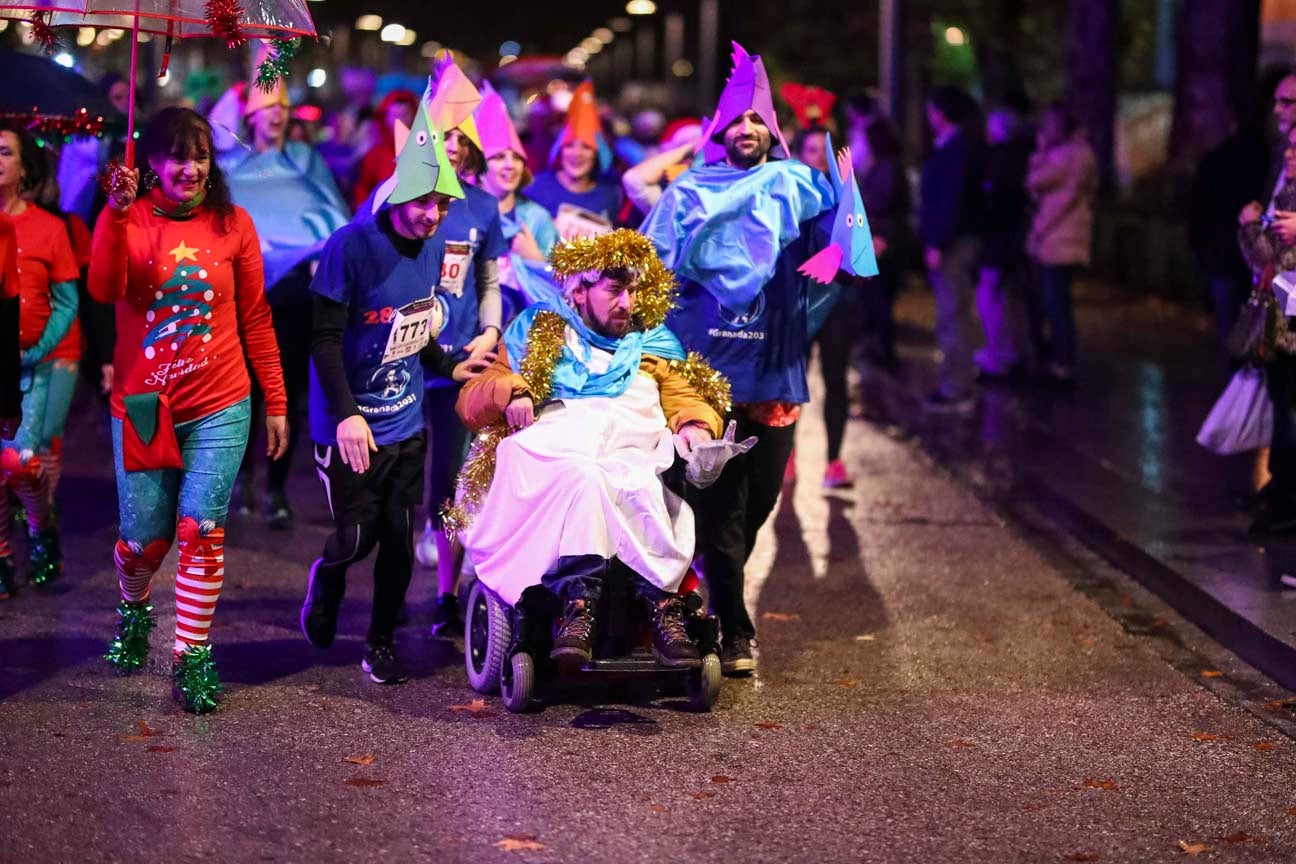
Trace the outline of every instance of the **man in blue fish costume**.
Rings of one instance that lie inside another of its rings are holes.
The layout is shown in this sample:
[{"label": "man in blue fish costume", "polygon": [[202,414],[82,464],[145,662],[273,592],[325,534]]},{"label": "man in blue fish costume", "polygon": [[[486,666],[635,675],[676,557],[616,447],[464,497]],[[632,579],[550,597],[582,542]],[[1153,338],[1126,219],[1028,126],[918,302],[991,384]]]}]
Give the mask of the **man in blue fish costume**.
[{"label": "man in blue fish costume", "polygon": [[[821,321],[836,285],[824,289],[797,269],[829,245],[837,196],[828,177],[791,158],[775,115],[769,82],[761,60],[734,43],[734,67],[708,129],[699,162],[667,188],[641,228],[682,283],[677,307],[667,322],[687,350],[700,352],[731,384],[738,438],[758,437],[756,448],[730,465],[715,484],[691,500],[698,517],[698,545],[714,611],[722,620],[722,668],[727,675],[749,675],[756,670],[755,629],[743,600],[744,568],[758,533],[777,500],[785,467],[791,453],[800,405],[808,401],[806,366],[813,310]],[[866,274],[870,252],[856,256]]]}]

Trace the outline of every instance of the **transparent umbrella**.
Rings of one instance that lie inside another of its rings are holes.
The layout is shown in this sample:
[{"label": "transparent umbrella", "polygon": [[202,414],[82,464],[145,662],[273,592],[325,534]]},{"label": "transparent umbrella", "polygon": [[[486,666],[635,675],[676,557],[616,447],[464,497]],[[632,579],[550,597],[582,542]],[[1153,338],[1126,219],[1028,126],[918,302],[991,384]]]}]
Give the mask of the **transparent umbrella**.
[{"label": "transparent umbrella", "polygon": [[99,29],[132,30],[130,73],[131,82],[126,161],[127,167],[134,166],[135,84],[137,69],[139,33],[149,33],[171,38],[215,37],[224,39],[234,47],[244,39],[259,38],[288,39],[298,36],[316,36],[316,30],[304,0],[19,0],[15,2],[0,1],[0,18],[13,18],[39,22],[52,27],[91,27]]}]

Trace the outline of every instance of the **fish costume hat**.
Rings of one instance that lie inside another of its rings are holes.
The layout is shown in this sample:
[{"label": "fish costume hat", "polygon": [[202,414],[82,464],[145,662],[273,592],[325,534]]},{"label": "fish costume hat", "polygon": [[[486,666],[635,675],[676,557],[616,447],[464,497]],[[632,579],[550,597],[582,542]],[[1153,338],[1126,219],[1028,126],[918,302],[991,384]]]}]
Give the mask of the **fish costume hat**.
[{"label": "fish costume hat", "polygon": [[429,120],[429,113],[432,103],[432,81],[428,84],[410,129],[398,120],[395,129],[395,144],[398,154],[395,172],[375,191],[372,209],[376,214],[383,204],[399,205],[435,192],[462,199],[465,193],[446,155],[442,131]]},{"label": "fish costume hat", "polygon": [[[840,269],[853,276],[869,277],[877,275],[878,271],[871,233],[852,164],[846,162],[844,179],[839,169],[838,160],[829,157],[829,173],[838,201],[829,245],[807,260],[798,268],[799,272],[823,284],[833,281]],[[832,154],[831,136],[827,137],[827,149]]]},{"label": "fish costume hat", "polygon": [[555,166],[564,145],[574,140],[583,142],[597,153],[599,170],[604,173],[611,169],[614,154],[604,138],[596,101],[593,81],[587,78],[573,92],[572,99],[568,108],[567,122],[554,144],[549,155],[549,166]]},{"label": "fish costume hat", "polygon": [[788,159],[790,151],[780,129],[774,107],[772,89],[762,61],[758,55],[750,55],[738,42],[733,42],[733,69],[719,100],[715,113],[705,134],[706,142],[702,150],[704,163],[721,162],[725,157],[723,134],[727,127],[749,110],[755,111],[772,135],[772,145],[769,155],[770,159]]}]

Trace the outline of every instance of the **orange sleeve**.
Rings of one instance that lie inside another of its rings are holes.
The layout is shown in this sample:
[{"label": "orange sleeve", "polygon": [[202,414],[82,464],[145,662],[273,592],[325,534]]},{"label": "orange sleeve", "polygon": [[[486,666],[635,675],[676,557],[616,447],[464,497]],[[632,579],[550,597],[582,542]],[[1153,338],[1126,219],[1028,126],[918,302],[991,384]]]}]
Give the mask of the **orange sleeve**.
[{"label": "orange sleeve", "polygon": [[700,397],[685,377],[673,368],[670,362],[657,357],[645,356],[640,368],[657,380],[663,413],[672,432],[677,432],[682,426],[695,422],[703,423],[711,432],[712,436],[718,438],[723,432],[723,421],[719,414]]},{"label": "orange sleeve", "polygon": [[92,240],[88,285],[89,294],[96,302],[111,304],[123,299],[127,293],[129,265],[127,243],[127,231],[129,220],[129,211],[118,211],[111,207],[105,207],[97,220]]},{"label": "orange sleeve", "polygon": [[243,210],[235,208],[235,230],[241,234],[243,242],[235,262],[235,295],[239,324],[239,331],[244,351],[265,396],[266,412],[268,416],[283,416],[287,414],[287,398],[277,341],[272,322],[272,315],[265,295],[263,261],[258,237],[251,219]]},{"label": "orange sleeve", "polygon": [[467,427],[474,431],[478,431],[501,420],[505,409],[514,398],[529,393],[525,380],[513,370],[509,362],[506,348],[502,342],[498,346],[497,357],[493,364],[479,376],[467,382],[461,390],[456,403],[456,412]]}]

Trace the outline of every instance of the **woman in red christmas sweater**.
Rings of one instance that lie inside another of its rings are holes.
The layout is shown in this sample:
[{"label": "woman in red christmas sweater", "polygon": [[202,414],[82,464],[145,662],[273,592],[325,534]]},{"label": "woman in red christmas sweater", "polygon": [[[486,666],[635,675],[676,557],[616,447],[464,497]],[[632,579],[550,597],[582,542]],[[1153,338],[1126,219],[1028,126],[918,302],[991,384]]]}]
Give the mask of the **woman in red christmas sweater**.
[{"label": "woman in red christmas sweater", "polygon": [[0,210],[11,217],[16,235],[20,304],[21,388],[24,395],[22,424],[12,442],[0,454],[0,596],[12,592],[14,571],[9,545],[10,523],[9,491],[13,492],[27,513],[30,580],[40,585],[63,572],[58,530],[50,509],[51,454],[43,442],[54,366],[52,352],[65,336],[76,314],[78,270],[63,221],[27,199],[48,173],[42,152],[30,135],[19,126],[0,124]]},{"label": "woman in red christmas sweater", "polygon": [[120,172],[95,228],[88,291],[97,302],[115,302],[117,337],[112,403],[114,454],[119,496],[120,536],[114,554],[121,590],[118,630],[107,657],[120,672],[144,665],[151,627],[150,582],[174,540],[179,547],[173,674],[175,698],[194,714],[211,710],[221,689],[206,640],[224,575],[224,527],[232,485],[248,439],[250,380],[244,360],[245,353],[266,396],[268,452],[279,459],[287,443],[286,399],[277,347],[264,291],[260,245],[250,217],[230,201],[228,187],[213,160],[211,129],[206,120],[189,109],[167,108],[157,114],[144,132],[140,145],[149,170],[137,201],[138,172]]}]

